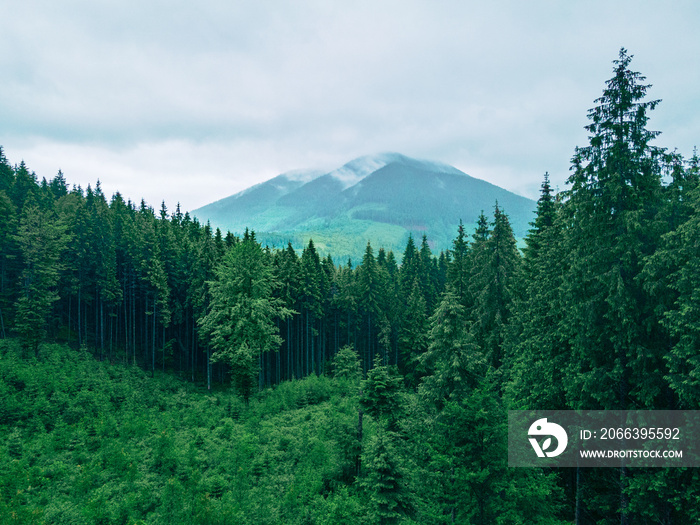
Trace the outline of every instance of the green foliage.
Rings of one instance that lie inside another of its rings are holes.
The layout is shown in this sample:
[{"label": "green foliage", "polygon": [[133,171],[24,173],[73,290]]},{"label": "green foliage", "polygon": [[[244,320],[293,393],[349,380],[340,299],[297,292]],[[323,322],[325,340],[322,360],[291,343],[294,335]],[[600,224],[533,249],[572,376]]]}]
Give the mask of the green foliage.
[{"label": "green foliage", "polygon": [[[357,450],[354,421],[358,400],[339,396],[345,386],[320,377],[285,384],[254,399],[246,409],[233,394],[209,393],[167,376],[146,377],[139,369],[101,363],[86,354],[56,345],[40,345],[39,357],[31,363],[22,359],[18,343],[0,340],[0,390],[2,413],[0,426],[0,522],[8,522],[14,511],[17,523],[59,522],[76,523],[128,522],[161,523],[302,523],[307,513],[312,522],[328,523],[325,511],[339,515],[344,509],[361,516],[366,512],[348,483]],[[237,411],[237,421],[227,416]]]},{"label": "green foliage", "polygon": [[483,215],[480,219],[480,225],[475,234],[471,253],[473,270],[469,280],[469,295],[473,305],[470,313],[471,323],[471,332],[492,367],[499,368],[503,361],[503,348],[507,332],[507,326],[520,293],[520,284],[521,260],[507,215],[495,204],[493,228],[487,235]]},{"label": "green foliage", "polygon": [[367,374],[367,379],[362,382],[361,389],[360,404],[368,414],[376,420],[386,419],[392,426],[400,416],[401,404],[401,395],[403,388],[403,382],[397,371],[395,366],[383,365],[380,357],[376,355],[374,366]]},{"label": "green foliage", "polygon": [[274,320],[291,316],[291,311],[283,306],[281,300],[272,297],[272,291],[276,286],[268,257],[254,240],[247,240],[233,246],[225,255],[222,262],[215,270],[216,279],[208,282],[212,299],[208,313],[198,320],[203,332],[209,339],[215,351],[212,359],[225,362],[230,366],[233,382],[239,392],[247,402],[255,388],[258,380],[260,356],[265,352],[276,349],[282,343]]},{"label": "green foliage", "polygon": [[506,395],[512,408],[529,409],[566,409],[565,374],[570,350],[562,326],[566,323],[567,311],[564,298],[561,293],[566,257],[564,252],[563,233],[564,228],[560,202],[552,198],[547,174],[545,174],[537,215],[526,241],[523,263],[525,282],[523,296],[515,305],[515,314],[511,324],[506,344],[508,357],[511,369]]},{"label": "green foliage", "polygon": [[398,348],[401,356],[400,367],[404,375],[412,386],[416,385],[421,375],[420,361],[427,348],[428,314],[427,306],[418,279],[416,277],[406,302],[402,317],[402,325],[398,341]]},{"label": "green foliage", "polygon": [[660,204],[660,150],[648,144],[659,133],[646,130],[648,114],[659,101],[642,101],[649,86],[642,83],[645,77],[628,69],[631,58],[623,48],[615,62],[614,73],[596,106],[589,113],[590,145],[576,150],[564,210],[569,227],[566,233],[567,273],[564,278],[567,301],[566,331],[573,357],[568,375],[570,406],[577,408],[604,408],[653,407],[663,397],[662,374],[650,374],[649,370],[664,370],[661,352],[647,352],[648,347],[663,349],[659,344],[663,339],[653,313],[653,306],[639,279],[644,258],[654,252],[659,240],[652,219]]},{"label": "green foliage", "polygon": [[333,362],[334,376],[336,379],[346,380],[350,383],[355,383],[361,378],[362,372],[360,362],[356,351],[351,346],[347,345],[340,349],[334,358]]},{"label": "green foliage", "polygon": [[420,360],[426,374],[419,388],[419,392],[438,406],[453,398],[460,398],[483,379],[487,370],[486,362],[483,352],[468,329],[465,308],[459,303],[456,295],[448,290],[443,296],[442,300],[430,320],[430,330],[428,334],[429,345],[426,353],[422,355]]},{"label": "green foliage", "polygon": [[405,481],[400,459],[392,442],[396,439],[395,435],[385,430],[380,430],[369,443],[363,457],[366,474],[362,481],[362,485],[367,493],[369,500],[369,508],[368,519],[369,523],[384,524],[400,523],[401,518],[411,513],[412,509],[412,498]]},{"label": "green foliage", "polygon": [[64,227],[56,221],[56,217],[48,211],[41,210],[31,196],[25,202],[14,239],[18,246],[24,268],[21,275],[21,293],[16,303],[17,317],[15,329],[19,334],[26,350],[35,352],[46,334],[46,327],[52,304],[59,299],[56,287],[61,269],[59,259],[67,240]]}]

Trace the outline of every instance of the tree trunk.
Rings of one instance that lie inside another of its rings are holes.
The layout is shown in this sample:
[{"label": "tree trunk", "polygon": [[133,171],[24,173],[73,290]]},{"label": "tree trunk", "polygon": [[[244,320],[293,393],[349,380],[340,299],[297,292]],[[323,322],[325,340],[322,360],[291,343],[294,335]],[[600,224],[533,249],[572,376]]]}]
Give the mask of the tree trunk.
[{"label": "tree trunk", "polygon": [[157,294],[154,294],[154,300],[153,298],[154,304],[153,316],[152,335],[152,378],[154,377],[155,367],[155,356],[156,334],[156,322]]},{"label": "tree trunk", "polygon": [[99,303],[99,310],[100,332],[100,360],[103,361],[104,351],[104,327],[103,302],[100,298]]},{"label": "tree trunk", "polygon": [[[68,303],[68,342],[69,344],[71,339],[70,335],[71,325],[72,301],[72,294],[69,293]],[[4,337],[4,323],[3,325],[3,339]],[[2,320],[1,313],[0,311],[0,321]]]},{"label": "tree trunk", "polygon": [[196,363],[195,365],[196,336],[195,323],[194,316],[194,312],[192,312],[191,335],[191,380],[194,384],[195,380],[195,369]]},{"label": "tree trunk", "polygon": [[79,284],[78,291],[78,338],[79,346],[83,347],[82,346],[82,342],[81,321],[81,287]]},{"label": "tree trunk", "polygon": [[[356,460],[356,471],[357,479],[361,478],[361,457],[363,434],[363,411],[361,405],[358,411],[358,419],[357,438],[359,445],[359,449],[358,454]],[[360,399],[362,396],[362,391],[360,391]]]},{"label": "tree trunk", "polygon": [[581,525],[582,523],[581,495],[581,470],[578,465],[576,468],[576,484],[575,495],[576,493],[575,502],[575,525]]},{"label": "tree trunk", "polygon": [[207,347],[207,360],[206,364],[207,370],[207,390],[211,390],[211,375],[210,354],[210,350],[208,345]]}]

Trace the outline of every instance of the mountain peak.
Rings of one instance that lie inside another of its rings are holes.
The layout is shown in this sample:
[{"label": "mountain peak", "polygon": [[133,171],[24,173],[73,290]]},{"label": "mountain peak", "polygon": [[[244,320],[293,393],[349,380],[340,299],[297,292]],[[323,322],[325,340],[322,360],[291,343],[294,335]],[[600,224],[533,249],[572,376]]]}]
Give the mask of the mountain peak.
[{"label": "mountain peak", "polygon": [[392,162],[398,159],[401,155],[394,153],[382,153],[378,154],[362,156],[351,161],[345,164],[339,168],[328,173],[330,177],[340,182],[343,190],[348,188],[354,185],[370,174]]}]

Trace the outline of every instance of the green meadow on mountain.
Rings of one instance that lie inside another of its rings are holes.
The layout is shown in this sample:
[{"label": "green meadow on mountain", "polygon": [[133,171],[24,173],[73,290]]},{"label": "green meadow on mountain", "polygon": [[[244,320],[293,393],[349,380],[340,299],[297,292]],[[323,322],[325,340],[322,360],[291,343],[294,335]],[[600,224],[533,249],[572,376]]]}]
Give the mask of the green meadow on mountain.
[{"label": "green meadow on mountain", "polygon": [[200,208],[191,212],[202,222],[210,221],[212,226],[241,235],[247,228],[255,231],[258,239],[269,246],[285,247],[289,241],[299,250],[311,239],[322,254],[331,253],[336,260],[343,261],[350,257],[359,262],[368,240],[374,247],[401,253],[410,233],[417,241],[425,234],[431,248],[436,251],[448,249],[461,220],[468,231],[475,229],[480,212],[490,215],[496,203],[507,213],[517,239],[523,239],[534,216],[535,202],[479,179],[474,178],[446,164],[413,159],[395,152],[358,158],[335,170],[325,173],[311,170],[287,173]]}]

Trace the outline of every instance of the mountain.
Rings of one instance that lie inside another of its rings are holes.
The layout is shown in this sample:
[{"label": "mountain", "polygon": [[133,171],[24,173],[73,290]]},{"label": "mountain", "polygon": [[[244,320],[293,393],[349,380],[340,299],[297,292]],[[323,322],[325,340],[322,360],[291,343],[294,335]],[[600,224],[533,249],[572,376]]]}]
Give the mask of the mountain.
[{"label": "mountain", "polygon": [[246,227],[255,231],[258,239],[271,246],[284,247],[289,241],[297,248],[303,247],[311,237],[322,254],[330,253],[339,263],[349,258],[359,260],[369,239],[376,251],[379,247],[394,250],[399,257],[410,233],[418,240],[425,234],[433,251],[449,248],[461,219],[470,234],[482,209],[489,218],[496,202],[508,214],[516,237],[524,237],[534,216],[536,202],[474,177],[446,164],[410,158],[396,153],[383,154],[360,157],[331,172],[305,171],[287,173],[191,212],[201,221],[209,221],[224,231],[243,232]]}]

